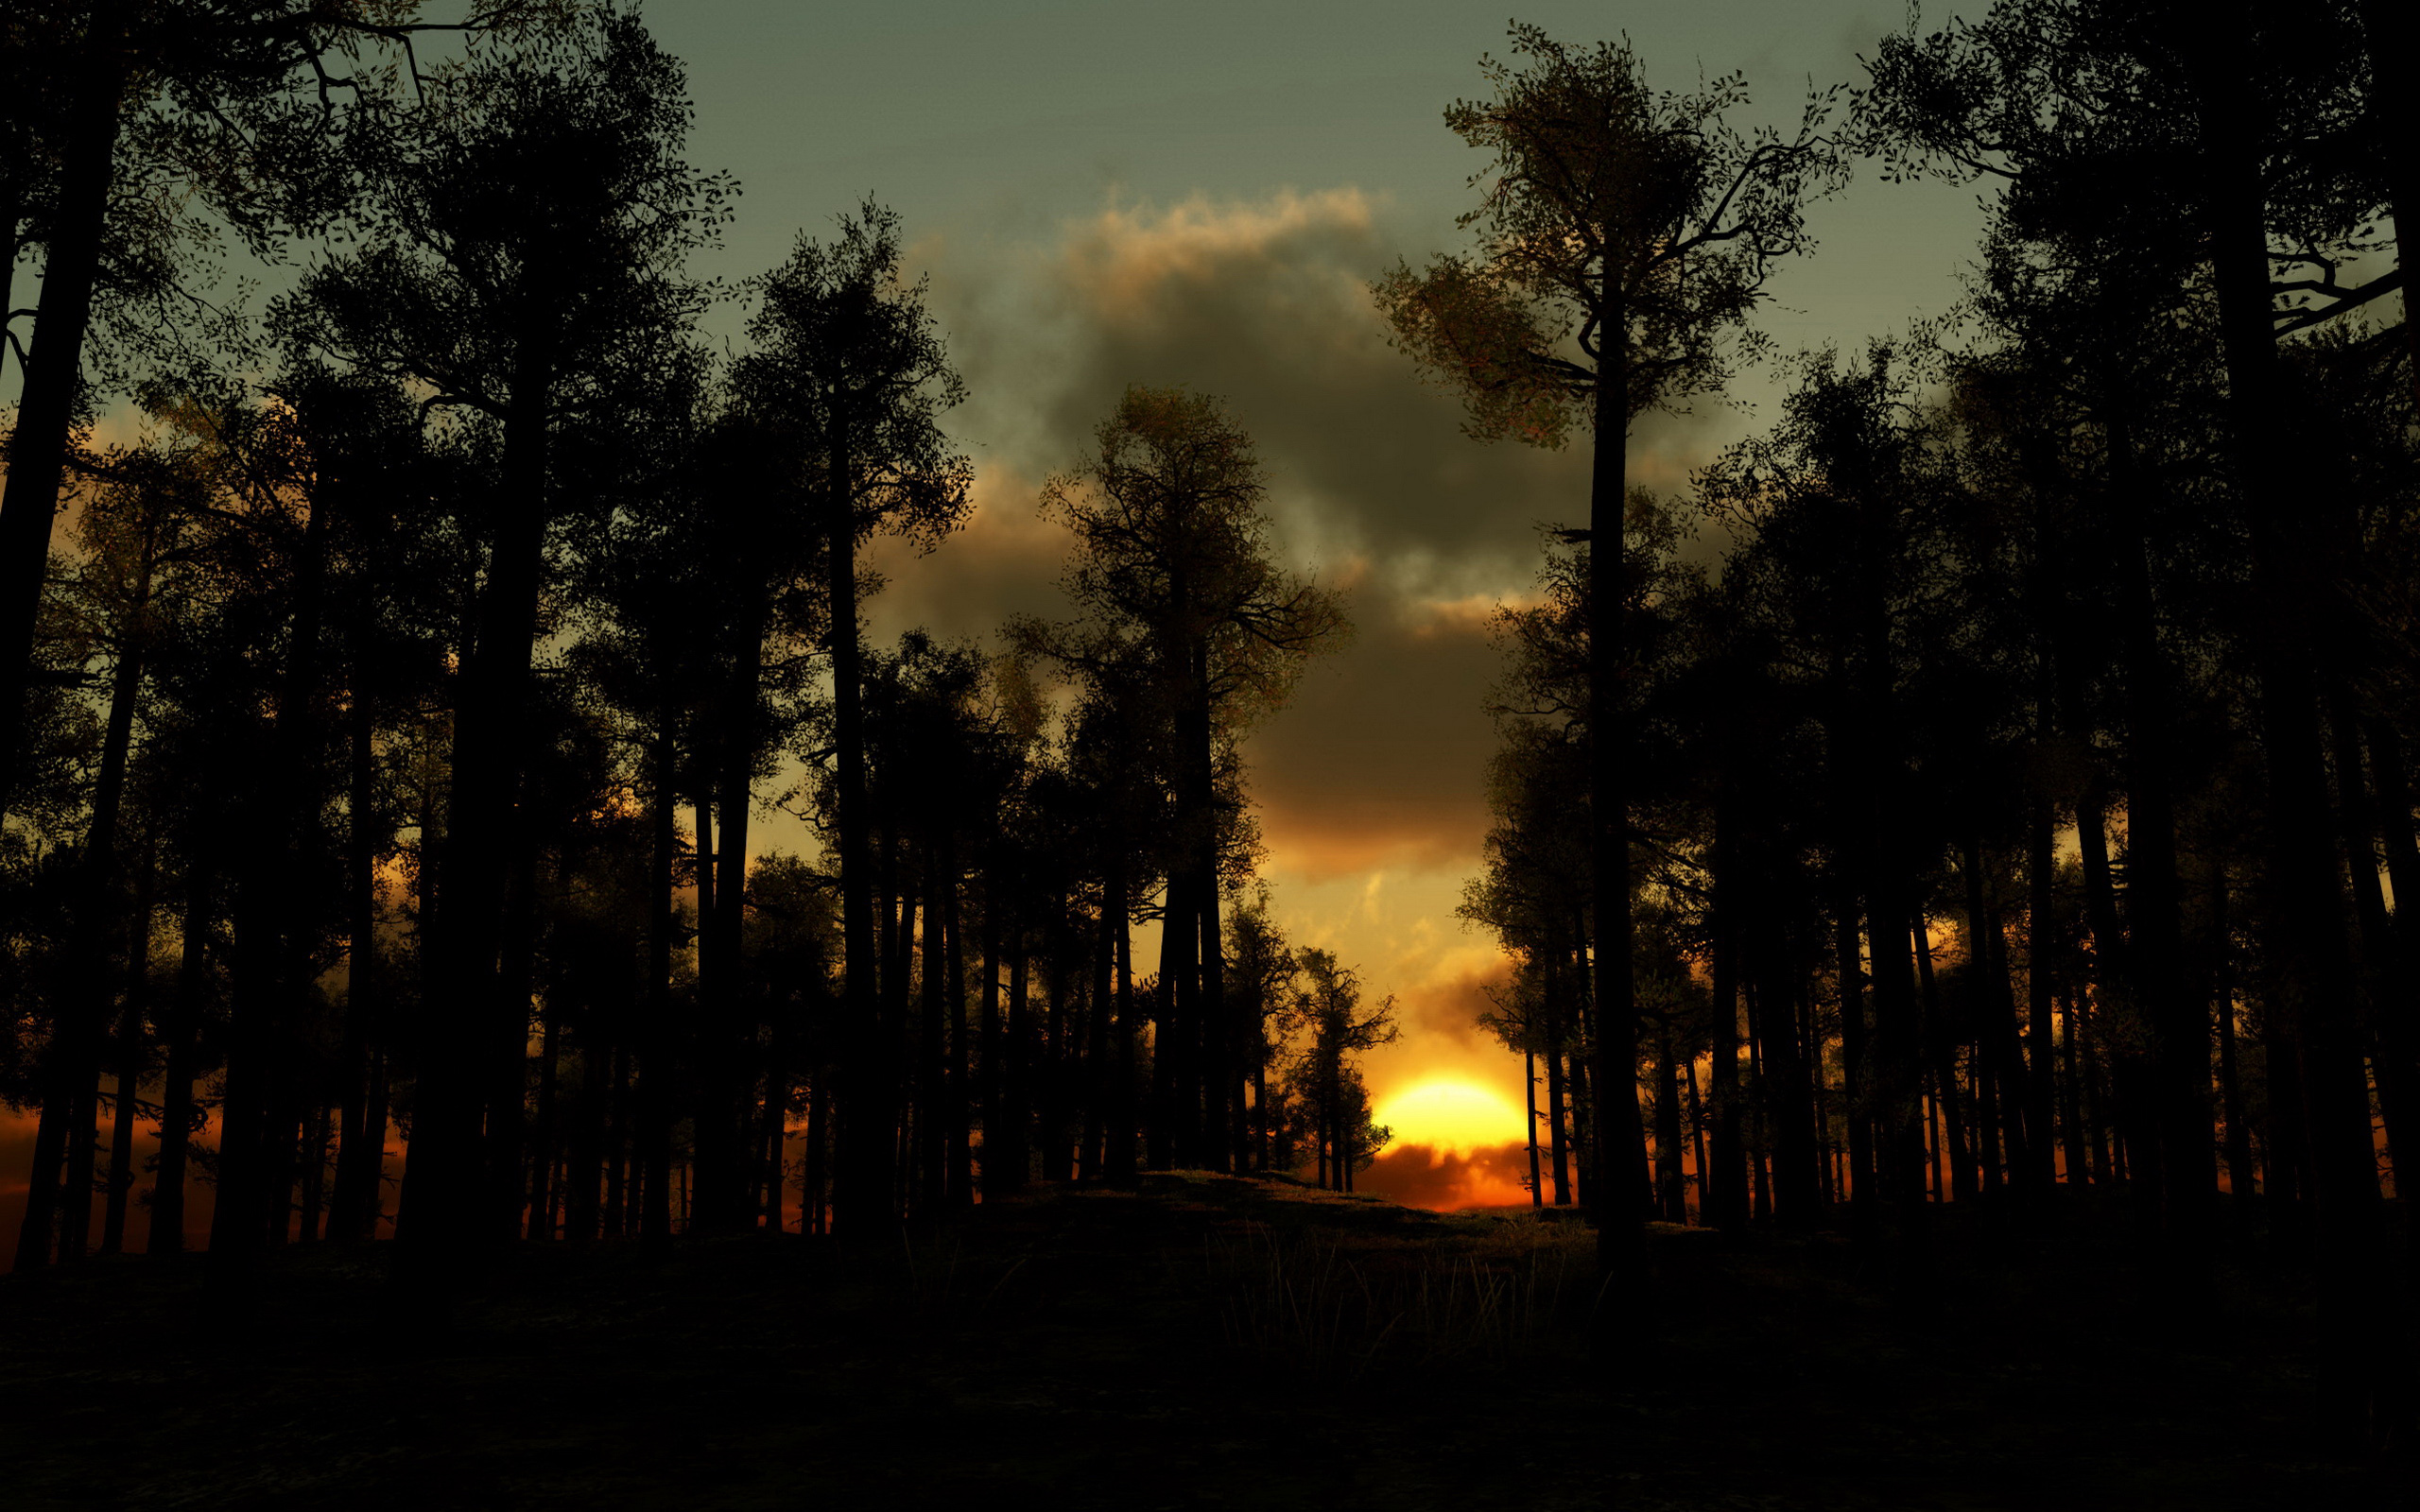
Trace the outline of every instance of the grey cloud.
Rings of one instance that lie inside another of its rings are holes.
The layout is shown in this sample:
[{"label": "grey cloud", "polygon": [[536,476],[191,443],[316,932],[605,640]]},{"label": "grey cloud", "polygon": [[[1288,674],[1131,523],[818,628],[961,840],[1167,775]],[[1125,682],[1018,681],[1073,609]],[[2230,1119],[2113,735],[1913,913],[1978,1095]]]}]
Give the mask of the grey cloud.
[{"label": "grey cloud", "polygon": [[[924,562],[883,560],[894,582],[876,622],[971,632],[1014,610],[1053,613],[1062,539],[1031,523],[1039,479],[1082,455],[1094,427],[1128,384],[1182,385],[1222,397],[1255,440],[1270,473],[1280,547],[1296,565],[1351,586],[1357,641],[1313,665],[1292,704],[1257,733],[1251,751],[1266,833],[1287,865],[1327,876],[1377,865],[1470,866],[1487,826],[1481,779],[1494,736],[1481,707],[1499,665],[1472,608],[1527,590],[1536,568],[1540,522],[1578,522],[1586,512],[1588,453],[1473,442],[1460,432],[1461,407],[1389,347],[1367,284],[1396,258],[1442,238],[1410,239],[1369,198],[1349,189],[1237,203],[1197,199],[1164,209],[1114,207],[1065,227],[1056,244],[938,240],[914,249],[973,395],[951,423],[982,469],[987,490],[972,529]],[[1673,490],[1707,446],[1706,421],[1654,417],[1643,423],[1632,448],[1634,480]]]}]

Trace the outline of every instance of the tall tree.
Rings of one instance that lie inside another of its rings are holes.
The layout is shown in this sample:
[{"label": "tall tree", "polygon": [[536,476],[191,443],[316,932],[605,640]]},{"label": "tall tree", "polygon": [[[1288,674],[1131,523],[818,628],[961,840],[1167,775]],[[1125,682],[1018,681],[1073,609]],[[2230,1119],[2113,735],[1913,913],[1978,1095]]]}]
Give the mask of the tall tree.
[{"label": "tall tree", "polygon": [[659,49],[635,16],[606,12],[540,47],[485,56],[432,92],[430,105],[362,145],[366,195],[353,223],[357,249],[317,268],[278,312],[288,336],[364,369],[426,385],[429,404],[469,406],[500,426],[504,450],[471,646],[456,684],[454,746],[427,1032],[434,1042],[484,1047],[465,1057],[430,1056],[421,1069],[411,1165],[399,1237],[419,1256],[444,1265],[496,1231],[482,1220],[483,1126],[506,1112],[485,1106],[496,1056],[522,1057],[527,1005],[512,1002],[499,975],[506,884],[515,857],[514,805],[550,524],[561,507],[550,453],[559,431],[584,421],[602,422],[654,369],[705,297],[682,270],[687,253],[712,241],[728,213],[729,181],[693,169],[680,155],[691,114],[682,65]]},{"label": "tall tree", "polygon": [[965,396],[925,301],[925,285],[902,278],[899,219],[870,201],[827,244],[803,236],[788,260],[752,286],[760,305],[747,327],[753,349],[741,367],[737,384],[751,411],[779,428],[796,447],[791,487],[811,505],[825,541],[825,611],[833,689],[832,749],[842,918],[842,1043],[838,1049],[839,1125],[833,1202],[834,1232],[880,1230],[893,1207],[893,1109],[888,1089],[892,1073],[875,1035],[874,861],[869,814],[857,553],[865,540],[886,530],[932,544],[958,525],[970,508],[971,464],[940,429],[939,416]]},{"label": "tall tree", "polygon": [[1230,1114],[1241,1072],[1224,1003],[1219,899],[1222,832],[1232,820],[1219,802],[1221,760],[1252,718],[1281,704],[1306,658],[1346,628],[1341,601],[1333,592],[1284,572],[1270,558],[1262,506],[1267,488],[1249,438],[1215,400],[1184,391],[1136,386],[1097,430],[1097,454],[1045,487],[1043,510],[1067,526],[1078,542],[1063,584],[1084,616],[1067,627],[1026,626],[1021,633],[1030,647],[1076,668],[1148,667],[1151,719],[1167,743],[1162,781],[1170,802],[1160,978],[1172,1010],[1155,1045],[1171,1091],[1165,1117],[1168,1157],[1182,1164],[1223,1168],[1232,1159]]},{"label": "tall tree", "polygon": [[[1591,636],[1589,779],[1598,1086],[1628,1086],[1635,1049],[1627,776],[1617,731],[1630,654],[1612,607],[1628,603],[1622,539],[1630,429],[1640,413],[1720,388],[1736,357],[1721,342],[1756,306],[1773,263],[1811,247],[1802,210],[1808,196],[1839,180],[1841,156],[1821,130],[1831,96],[1810,98],[1795,134],[1738,133],[1724,118],[1748,99],[1739,75],[1722,77],[1687,94],[1655,92],[1627,43],[1574,49],[1533,26],[1514,26],[1512,48],[1527,66],[1482,60],[1494,98],[1451,106],[1446,124],[1491,161],[1473,180],[1482,201],[1457,223],[1480,234],[1475,256],[1443,255],[1419,273],[1401,265],[1374,287],[1398,346],[1468,400],[1471,435],[1559,447],[1579,427],[1593,455],[1588,529],[1596,542],[1591,602],[1611,617]],[[1644,1190],[1616,1176],[1606,1183],[1599,1233],[1606,1264],[1627,1263],[1640,1243],[1645,1207],[1621,1194]],[[1599,1116],[1600,1168],[1643,1170],[1644,1131],[1634,1097]]]}]

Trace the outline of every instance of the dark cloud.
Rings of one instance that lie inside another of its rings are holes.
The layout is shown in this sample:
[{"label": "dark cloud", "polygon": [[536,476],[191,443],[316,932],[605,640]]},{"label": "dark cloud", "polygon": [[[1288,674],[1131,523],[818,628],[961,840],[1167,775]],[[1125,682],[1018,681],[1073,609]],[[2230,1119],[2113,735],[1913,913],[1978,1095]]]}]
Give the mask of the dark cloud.
[{"label": "dark cloud", "polygon": [[[1283,528],[1298,552],[1330,562],[1363,555],[1408,588],[1458,595],[1525,577],[1538,521],[1572,521],[1584,514],[1589,463],[1584,447],[1553,453],[1509,443],[1476,444],[1461,434],[1459,400],[1428,384],[1388,343],[1367,285],[1415,241],[1387,224],[1382,207],[1355,190],[1339,190],[1240,203],[1189,202],[1161,211],[1114,208],[1068,228],[1059,247],[1021,257],[984,256],[981,274],[957,272],[956,249],[936,245],[936,301],[948,315],[977,398],[964,423],[1001,455],[1037,472],[1070,460],[1127,384],[1183,385],[1222,396],[1254,437],[1270,472]],[[1653,416],[1633,448],[1636,474],[1649,484],[1678,485],[1698,424]]]},{"label": "dark cloud", "polygon": [[1529,1203],[1527,1144],[1516,1142],[1466,1153],[1421,1144],[1392,1144],[1380,1153],[1366,1171],[1356,1174],[1355,1189],[1408,1206],[1443,1211]]},{"label": "dark cloud", "polygon": [[[878,621],[978,630],[1010,610],[1052,613],[1063,538],[1029,524],[1040,479],[1083,454],[1094,427],[1128,384],[1183,385],[1221,396],[1254,438],[1270,475],[1279,547],[1297,567],[1349,589],[1357,640],[1311,667],[1291,705],[1254,736],[1254,785],[1276,860],[1312,876],[1385,866],[1469,865],[1485,832],[1483,769],[1494,736],[1482,709],[1498,661],[1484,633],[1487,610],[1530,585],[1538,554],[1537,524],[1584,514],[1589,463],[1583,447],[1559,453],[1466,438],[1457,400],[1429,385],[1389,345],[1367,287],[1405,245],[1376,202],[1350,189],[1229,203],[1199,198],[1166,209],[1109,208],[1041,246],[931,242],[916,249],[973,394],[954,421],[985,476],[984,504],[967,536],[910,568],[901,562]],[[1658,419],[1634,446],[1635,476],[1651,484],[1679,484],[1695,430]]]},{"label": "dark cloud", "polygon": [[1472,1047],[1495,1046],[1494,1039],[1478,1025],[1477,1019],[1494,1007],[1488,990],[1509,981],[1509,959],[1492,952],[1475,962],[1461,954],[1443,959],[1427,976],[1405,985],[1399,992],[1398,1019],[1408,1033],[1429,1039],[1443,1038],[1461,1041]]},{"label": "dark cloud", "polygon": [[1387,864],[1429,867],[1475,856],[1488,823],[1482,779],[1495,738],[1482,705],[1499,670],[1497,654],[1473,614],[1406,605],[1374,584],[1354,606],[1360,626],[1354,643],[1308,668],[1291,703],[1257,732],[1252,744],[1255,792],[1268,839],[1298,869],[1323,876]]}]

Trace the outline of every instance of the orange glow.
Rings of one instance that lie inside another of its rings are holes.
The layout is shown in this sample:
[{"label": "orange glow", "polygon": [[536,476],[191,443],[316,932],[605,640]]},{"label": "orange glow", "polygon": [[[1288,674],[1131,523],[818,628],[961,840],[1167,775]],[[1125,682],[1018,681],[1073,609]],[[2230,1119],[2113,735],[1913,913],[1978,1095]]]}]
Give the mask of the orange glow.
[{"label": "orange glow", "polygon": [[1497,1147],[1509,1143],[1525,1143],[1522,1109],[1490,1087],[1448,1075],[1435,1075],[1386,1095],[1374,1111],[1374,1122],[1391,1129],[1395,1143],[1464,1153]]}]

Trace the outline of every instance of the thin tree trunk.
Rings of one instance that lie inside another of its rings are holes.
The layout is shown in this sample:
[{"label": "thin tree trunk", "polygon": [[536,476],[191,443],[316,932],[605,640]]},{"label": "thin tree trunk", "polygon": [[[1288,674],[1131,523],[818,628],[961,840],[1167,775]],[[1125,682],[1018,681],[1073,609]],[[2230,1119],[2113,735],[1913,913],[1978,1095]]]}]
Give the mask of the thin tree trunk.
[{"label": "thin tree trunk", "polygon": [[1547,1042],[1547,1111],[1550,1155],[1554,1187],[1554,1206],[1564,1207],[1572,1202],[1566,1122],[1568,1103],[1564,1071],[1564,1047],[1562,1032],[1561,1005],[1553,1000],[1556,992],[1555,974],[1549,967],[1547,988],[1548,995]]},{"label": "thin tree trunk", "polygon": [[1911,934],[1933,1063],[1936,1108],[1943,1125],[1947,1160],[1947,1194],[1958,1201],[1972,1201],[1978,1194],[1976,1165],[1967,1143],[1959,1090],[1956,1052],[1942,1007],[1927,920],[1919,910]]},{"label": "thin tree trunk", "polygon": [[831,1220],[834,1234],[879,1233],[892,1218],[889,1058],[877,1022],[872,836],[866,789],[867,767],[856,558],[858,533],[848,416],[835,413],[827,458],[826,595],[833,683],[835,748],[835,804],[842,907],[843,976],[835,1049],[837,1143]]},{"label": "thin tree trunk", "polygon": [[1105,1115],[1108,1086],[1109,1024],[1114,1000],[1115,941],[1110,885],[1104,881],[1102,906],[1091,953],[1093,969],[1085,1030],[1083,1122],[1079,1148],[1078,1177],[1088,1181],[1098,1178],[1104,1159]]},{"label": "thin tree trunk", "polygon": [[978,1097],[982,1133],[981,1187],[986,1202],[1014,1193],[1021,1186],[1022,1167],[1009,1165],[1013,1143],[1009,1133],[1007,1044],[1001,1014],[1002,873],[996,850],[985,873],[980,943],[982,954],[981,984],[978,994],[980,1077]]},{"label": "thin tree trunk", "polygon": [[2060,1000],[2065,1030],[2062,1040],[2064,1085],[2062,1089],[2062,1128],[2066,1182],[2072,1186],[2091,1179],[2091,1168],[2086,1158],[2080,1077],[2078,1000],[2072,991]]},{"label": "thin tree trunk", "polygon": [[2362,748],[2349,694],[2340,683],[2329,690],[2329,726],[2333,737],[2339,819],[2359,930],[2372,1062],[2386,1135],[2389,1166],[2399,1193],[2411,1185],[2399,1160],[2420,1135],[2420,1088],[2415,1088],[2408,1024],[2415,994],[2408,965],[2398,948],[2381,886],[2376,814],[2362,772]]},{"label": "thin tree trunk", "polygon": [[621,1208],[618,1174],[613,1183],[613,1222],[609,1224],[600,1209],[600,1186],[604,1180],[606,1122],[610,1105],[611,1052],[592,1040],[583,1040],[574,1056],[578,1087],[570,1101],[570,1123],[565,1154],[562,1199],[562,1238],[567,1242],[587,1242],[617,1229]]},{"label": "thin tree trunk", "polygon": [[559,1063],[562,1056],[561,1013],[551,1001],[544,1013],[536,1108],[532,1136],[531,1179],[528,1196],[529,1238],[550,1242],[555,1236],[551,1216],[554,1207],[553,1176],[559,1152],[558,1108]]},{"label": "thin tree trunk", "polygon": [[1217,851],[1214,838],[1200,863],[1204,874],[1199,885],[1201,1053],[1202,1122],[1201,1152],[1202,1167],[1222,1172],[1230,1170],[1233,1141],[1231,1119],[1236,1082],[1233,1056],[1235,1039],[1225,999],[1221,915],[1217,878]]},{"label": "thin tree trunk", "polygon": [[1655,1140],[1654,1165],[1659,1216],[1668,1223],[1686,1225],[1687,1217],[1681,1112],[1677,1093],[1679,1074],[1671,1043],[1668,1021],[1659,1016],[1655,1027],[1656,1093],[1654,1114]]},{"label": "thin tree trunk", "polygon": [[1009,936],[1010,973],[1007,1034],[1011,1057],[1008,1126],[1003,1132],[1002,1164],[1005,1191],[1023,1191],[1030,1180],[1035,1104],[1034,1090],[1039,1076],[1029,998],[1030,966],[1022,915],[1012,914]]},{"label": "thin tree trunk", "polygon": [[1121,1184],[1132,1183],[1137,1174],[1138,1111],[1136,1107],[1137,1069],[1135,1060],[1140,1025],[1137,1022],[1132,959],[1131,902],[1127,892],[1131,881],[1122,858],[1113,873],[1117,885],[1117,902],[1114,910],[1117,980],[1116,988],[1115,1084],[1111,1102],[1113,1111],[1108,1141],[1109,1179]]},{"label": "thin tree trunk", "polygon": [[1979,1033],[1996,1088],[1998,1117],[2010,1187],[2020,1194],[2035,1194],[2040,1167],[2031,1158],[2032,1131],[2027,1127],[2028,1112],[2033,1105],[2005,958],[2005,947],[1998,916],[1991,902],[1982,871],[1982,850],[1979,836],[1970,832],[1964,846],[1962,868],[1965,880],[1969,969],[1975,982],[1975,998],[1985,1019]]},{"label": "thin tree trunk", "polygon": [[1702,1175],[1701,1215],[1711,1227],[1735,1230],[1744,1226],[1750,1213],[1746,1160],[1742,1147],[1742,1111],[1738,1071],[1740,939],[1739,903],[1741,892],[1734,810],[1737,800],[1726,774],[1716,810],[1713,921],[1712,1042],[1707,1089],[1713,1115],[1709,1141],[1711,1164]]},{"label": "thin tree trunk", "polygon": [[386,1110],[380,1098],[373,1126],[371,1091],[372,1046],[383,1041],[379,992],[382,968],[377,946],[377,859],[392,833],[376,819],[375,721],[372,704],[356,686],[348,717],[349,776],[347,880],[349,928],[346,997],[339,1069],[341,1107],[338,1155],[330,1215],[330,1237],[354,1244],[371,1240],[382,1184]]},{"label": "thin tree trunk", "polygon": [[1537,1099],[1537,1070],[1535,1050],[1525,1046],[1525,1091],[1527,1117],[1527,1146],[1529,1183],[1533,1208],[1544,1206],[1537,1129],[1538,1113]]},{"label": "thin tree trunk", "polygon": [[[1199,1043],[1197,960],[1200,933],[1193,877],[1188,868],[1173,868],[1167,883],[1163,914],[1159,1004],[1161,1015],[1154,1044],[1152,1101],[1147,1157],[1152,1169],[1170,1169],[1189,1157],[1198,1124],[1198,1068],[1194,1067],[1187,1040]],[[1183,1115],[1189,1077],[1194,1081],[1195,1117],[1188,1123]]]},{"label": "thin tree trunk", "polygon": [[144,1024],[147,1001],[155,868],[152,849],[147,840],[136,871],[136,893],[128,933],[126,989],[119,1040],[119,1072],[113,1105],[113,1128],[101,1253],[114,1255],[123,1251],[127,1211],[135,1177],[133,1152],[139,1084],[146,1062]]},{"label": "thin tree trunk", "polygon": [[652,755],[651,850],[647,885],[650,918],[641,1028],[631,1038],[637,1049],[635,1125],[631,1162],[638,1177],[637,1225],[642,1242],[655,1246],[668,1243],[672,1232],[670,1187],[674,1079],[670,988],[676,922],[673,893],[677,846],[675,767],[671,715],[664,714]]},{"label": "thin tree trunk", "polygon": [[[192,859],[185,881],[186,898],[181,930],[181,956],[175,993],[164,1040],[164,1065],[158,1158],[146,1247],[149,1254],[169,1254],[182,1250],[186,1173],[196,1108],[193,1094],[198,1031],[208,988],[206,957],[211,919],[211,877],[206,861]],[[196,851],[207,849],[207,838],[196,834],[187,842]]]}]

